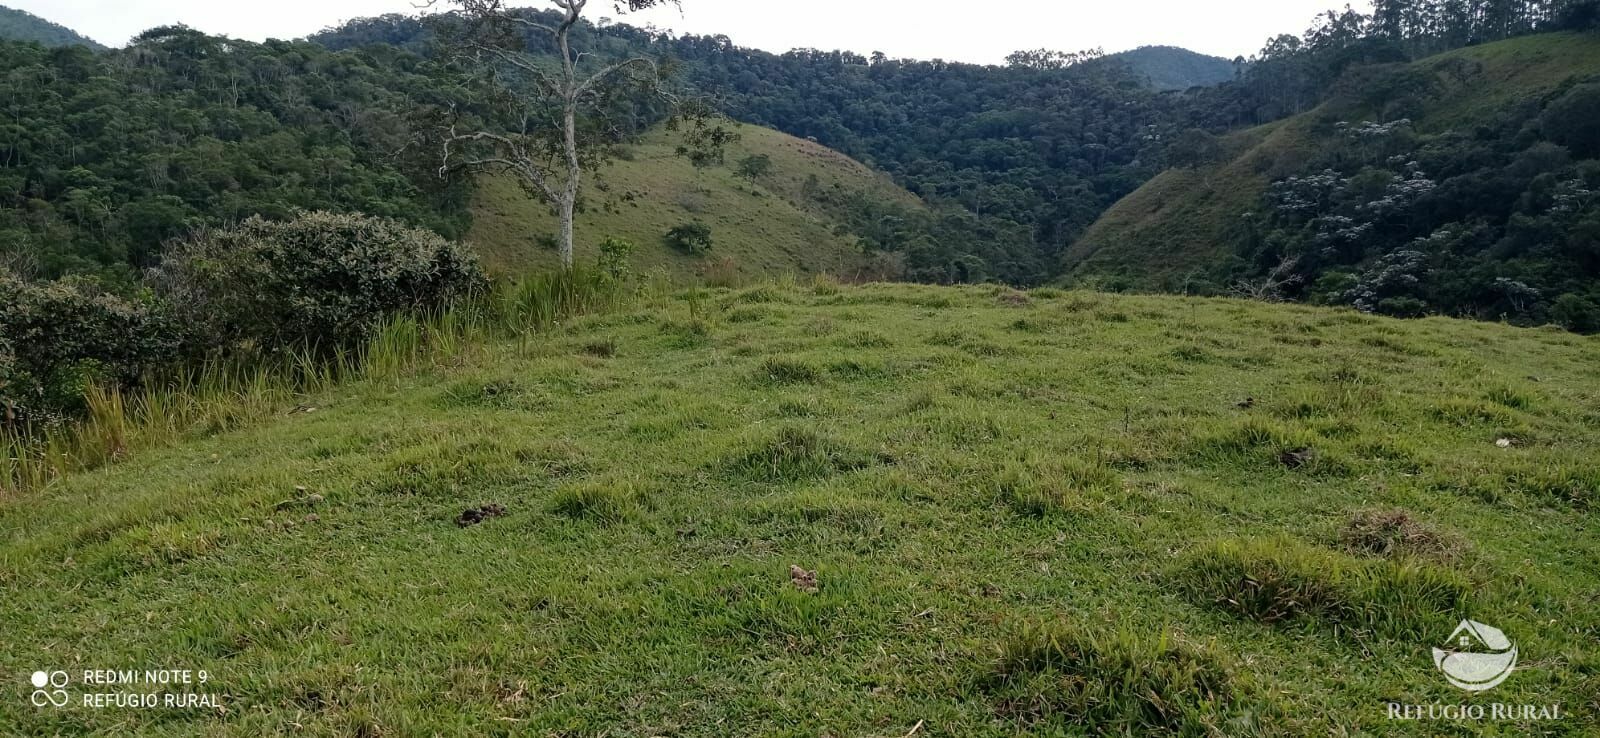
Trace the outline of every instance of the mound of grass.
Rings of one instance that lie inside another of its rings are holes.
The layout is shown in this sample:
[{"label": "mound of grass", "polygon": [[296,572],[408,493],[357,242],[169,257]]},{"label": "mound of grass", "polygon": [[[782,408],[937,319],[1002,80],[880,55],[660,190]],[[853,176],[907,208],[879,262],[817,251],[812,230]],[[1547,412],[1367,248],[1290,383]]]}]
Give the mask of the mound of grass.
[{"label": "mound of grass", "polygon": [[792,425],[786,426],[755,444],[726,464],[729,471],[740,476],[763,482],[784,483],[816,478],[865,468],[875,461],[872,455],[822,435],[806,427]]},{"label": "mound of grass", "polygon": [[1192,554],[1171,578],[1175,587],[1197,603],[1209,605],[1266,624],[1294,623],[1313,628],[1371,631],[1395,638],[1423,638],[1465,615],[1471,587],[1465,578],[1441,567],[1409,561],[1361,560],[1285,538],[1222,541]]},{"label": "mound of grass", "polygon": [[1341,453],[1322,435],[1302,427],[1258,417],[1249,417],[1227,423],[1223,428],[1191,442],[1190,456],[1200,462],[1219,465],[1245,464],[1259,468],[1284,468],[1312,476],[1344,476],[1351,472],[1350,466]]},{"label": "mound of grass", "polygon": [[1568,505],[1582,509],[1592,509],[1600,500],[1600,467],[1591,460],[1572,458],[1565,455],[1549,455],[1514,459],[1488,468],[1478,465],[1459,465],[1448,471],[1437,471],[1431,487],[1476,497],[1491,502],[1513,501],[1536,505]]},{"label": "mound of grass", "polygon": [[977,684],[995,703],[995,713],[1031,734],[1088,733],[1099,735],[1257,735],[1263,712],[1246,698],[1236,670],[1214,649],[1180,642],[1168,633],[1145,638],[1122,631],[1097,631],[1061,624],[1026,628],[999,643],[999,658],[980,673]]},{"label": "mound of grass", "polygon": [[815,383],[822,380],[825,373],[823,369],[809,362],[800,359],[784,357],[770,357],[762,362],[756,373],[756,379],[762,383],[781,384]]},{"label": "mound of grass", "polygon": [[1339,538],[1344,547],[1351,552],[1388,557],[1407,557],[1453,561],[1459,559],[1467,544],[1457,536],[1440,530],[1404,510],[1361,510],[1352,516],[1341,531]]},{"label": "mound of grass", "polygon": [[609,480],[594,480],[575,483],[561,488],[551,497],[550,512],[576,520],[584,520],[606,525],[621,523],[640,511],[648,500],[643,490],[633,482]]},{"label": "mound of grass", "polygon": [[994,476],[991,485],[993,497],[1023,517],[1042,518],[1083,510],[1120,488],[1117,477],[1106,468],[1069,459],[1047,464],[1033,460],[1006,463]]}]

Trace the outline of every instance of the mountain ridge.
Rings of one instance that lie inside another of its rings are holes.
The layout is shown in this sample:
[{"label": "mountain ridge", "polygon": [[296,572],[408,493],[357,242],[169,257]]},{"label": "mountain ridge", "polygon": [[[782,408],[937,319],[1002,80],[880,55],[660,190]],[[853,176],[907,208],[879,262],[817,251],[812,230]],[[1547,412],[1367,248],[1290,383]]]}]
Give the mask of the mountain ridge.
[{"label": "mountain ridge", "polygon": [[1233,61],[1171,45],[1147,45],[1110,55],[1106,58],[1122,61],[1135,75],[1145,79],[1157,91],[1178,91],[1221,84],[1236,79],[1237,69]]},{"label": "mountain ridge", "polygon": [[67,27],[50,21],[28,12],[0,5],[0,39],[37,42],[49,47],[79,45],[98,51],[105,50],[105,46]]}]

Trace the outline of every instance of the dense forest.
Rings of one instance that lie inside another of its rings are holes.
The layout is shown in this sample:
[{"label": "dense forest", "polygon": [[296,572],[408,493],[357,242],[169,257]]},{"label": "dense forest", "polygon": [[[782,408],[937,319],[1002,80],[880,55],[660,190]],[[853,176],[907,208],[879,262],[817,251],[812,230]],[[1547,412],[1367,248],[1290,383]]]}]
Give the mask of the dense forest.
[{"label": "dense forest", "polygon": [[46,279],[70,273],[93,273],[127,284],[138,270],[155,265],[162,243],[202,225],[237,222],[255,214],[282,219],[297,209],[326,209],[396,217],[453,237],[466,229],[468,189],[424,175],[406,176],[406,162],[395,157],[408,143],[407,110],[429,94],[433,81],[416,70],[421,60],[403,51],[378,48],[340,55],[306,42],[248,43],[212,37],[179,27],[146,31],[125,48],[97,54],[82,46],[51,47],[0,41],[0,111],[0,258],[14,272]]}]

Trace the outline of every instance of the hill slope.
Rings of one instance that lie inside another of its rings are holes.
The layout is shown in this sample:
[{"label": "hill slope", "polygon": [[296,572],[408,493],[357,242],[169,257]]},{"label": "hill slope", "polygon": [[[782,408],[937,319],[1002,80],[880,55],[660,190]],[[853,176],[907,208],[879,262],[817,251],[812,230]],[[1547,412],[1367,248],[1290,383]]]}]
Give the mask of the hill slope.
[{"label": "hill slope", "polygon": [[[825,273],[849,277],[891,277],[883,263],[868,258],[854,236],[846,231],[847,216],[834,204],[842,200],[872,200],[920,209],[921,202],[882,174],[825,147],[758,126],[737,125],[741,140],[727,148],[727,166],[698,169],[676,154],[673,135],[661,130],[651,134],[590,180],[584,195],[588,208],[578,219],[578,261],[593,262],[598,243],[607,236],[626,239],[639,247],[633,260],[640,271],[661,271],[675,278],[703,275],[709,267],[726,272],[725,258],[741,277]],[[559,224],[551,209],[530,198],[510,179],[484,178],[474,209],[474,225],[468,236],[493,271],[514,272],[558,263],[552,240],[540,245],[540,236],[553,237]],[[693,220],[711,226],[715,246],[708,255],[691,255],[669,248],[663,241],[667,230]],[[768,156],[771,171],[751,181],[735,175],[734,165],[748,156]]]},{"label": "hill slope", "polygon": [[[1370,305],[1401,314],[1418,309],[1531,322],[1563,319],[1558,303],[1580,305],[1595,289],[1594,261],[1578,255],[1593,247],[1584,221],[1600,216],[1584,193],[1598,186],[1593,148],[1581,123],[1564,124],[1559,114],[1580,122],[1597,89],[1584,83],[1600,78],[1600,35],[1564,33],[1525,37],[1451,52],[1410,64],[1368,68],[1348,78],[1333,99],[1310,113],[1228,137],[1205,154],[1211,163],[1165,172],[1109,209],[1064,255],[1072,276],[1111,279],[1138,288],[1180,290],[1200,283],[1214,289],[1242,277],[1258,276],[1287,257],[1299,260],[1299,297],[1346,304],[1367,299],[1367,285],[1401,252],[1423,253],[1425,264],[1411,293],[1382,285]],[[1537,300],[1503,296],[1503,285],[1515,282],[1540,294]],[[1266,195],[1277,182],[1284,183],[1272,200]],[[1571,207],[1559,205],[1566,195],[1575,198]]]},{"label": "hill slope", "polygon": [[0,39],[19,41],[31,41],[47,46],[83,45],[96,50],[105,49],[102,45],[67,28],[21,10],[0,6]]},{"label": "hill slope", "polygon": [[1230,60],[1198,53],[1183,48],[1167,46],[1147,46],[1111,55],[1107,58],[1123,61],[1138,77],[1148,81],[1155,89],[1164,91],[1183,90],[1193,87],[1217,85],[1234,79],[1236,74],[1234,63]]},{"label": "hill slope", "polygon": [[[31,708],[24,679],[11,681],[0,717],[16,734],[311,735],[535,734],[720,735],[908,735],[1127,734],[1438,735],[1438,723],[1385,720],[1383,702],[1456,704],[1463,697],[1434,670],[1430,652],[1468,615],[1506,631],[1528,664],[1492,694],[1498,703],[1562,705],[1562,723],[1450,721],[1456,734],[1594,731],[1596,694],[1600,473],[1600,343],[1564,333],[1440,319],[1408,323],[1344,311],[1210,299],[894,286],[838,287],[695,291],[577,320],[552,335],[464,352],[415,377],[346,386],[271,421],[147,453],[0,504],[1,632],[24,635],[0,652],[0,673],[155,665],[202,670],[226,710]],[[482,505],[503,505],[505,515],[460,528],[456,517]],[[791,581],[791,564],[815,573],[815,592]]]}]

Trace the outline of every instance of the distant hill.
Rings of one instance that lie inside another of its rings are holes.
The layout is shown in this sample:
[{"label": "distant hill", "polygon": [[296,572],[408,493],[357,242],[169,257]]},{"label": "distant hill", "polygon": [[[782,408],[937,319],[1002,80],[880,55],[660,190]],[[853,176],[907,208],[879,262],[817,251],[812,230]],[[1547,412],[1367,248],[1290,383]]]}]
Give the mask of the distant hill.
[{"label": "distant hill", "polygon": [[[674,153],[675,137],[662,130],[650,134],[589,180],[583,200],[588,204],[577,223],[577,260],[592,263],[598,243],[607,236],[626,239],[637,246],[633,261],[636,270],[662,272],[673,278],[690,278],[721,270],[743,279],[782,274],[828,273],[846,277],[890,278],[884,263],[870,259],[859,244],[839,203],[870,200],[914,210],[922,209],[921,201],[884,175],[826,147],[759,126],[738,125],[741,140],[728,147],[727,166],[698,169]],[[493,272],[520,273],[531,267],[553,267],[559,262],[553,239],[558,223],[549,207],[531,198],[510,178],[481,178],[473,209],[473,226],[468,236]],[[697,220],[712,228],[713,248],[705,255],[691,255],[669,248],[663,240],[668,229]],[[748,156],[768,156],[771,171],[752,180],[736,176],[733,166]]]},{"label": "distant hill", "polygon": [[1555,322],[1580,330],[1600,330],[1600,236],[1600,127],[1592,125],[1600,105],[1600,35],[1553,32],[1462,49],[1416,61],[1373,67],[1341,82],[1330,100],[1310,112],[1217,139],[1193,131],[1187,166],[1169,169],[1115,205],[1066,251],[1064,264],[1072,278],[1128,288],[1204,292],[1223,291],[1293,261],[1285,297],[1401,315],[1433,312],[1526,323]]},{"label": "distant hill", "polygon": [[0,39],[37,42],[45,46],[58,46],[81,45],[97,50],[105,49],[102,45],[67,28],[21,10],[0,6]]},{"label": "distant hill", "polygon": [[1202,54],[1181,48],[1168,46],[1148,46],[1108,56],[1124,63],[1138,76],[1148,80],[1153,88],[1163,91],[1188,89],[1192,87],[1217,85],[1234,79],[1236,72],[1234,63],[1226,59]]}]

